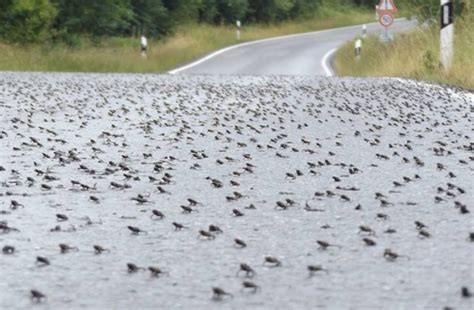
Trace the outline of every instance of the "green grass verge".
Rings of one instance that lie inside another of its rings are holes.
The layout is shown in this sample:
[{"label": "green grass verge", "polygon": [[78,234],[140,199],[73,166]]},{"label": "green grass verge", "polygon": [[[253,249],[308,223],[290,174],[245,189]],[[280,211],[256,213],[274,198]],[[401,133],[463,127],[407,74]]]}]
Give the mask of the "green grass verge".
[{"label": "green grass verge", "polygon": [[305,20],[291,21],[273,25],[244,25],[241,34],[241,40],[237,42],[235,36],[235,28],[231,26],[212,26],[204,24],[196,24],[184,25],[177,29],[174,35],[162,40],[149,42],[149,51],[147,59],[140,58],[139,40],[131,38],[111,38],[103,40],[98,47],[88,43],[81,46],[73,48],[62,45],[31,45],[23,46],[0,44],[0,70],[7,71],[46,71],[91,72],[133,72],[137,73],[164,72],[181,64],[188,62],[214,50],[238,43],[276,36],[345,26],[375,21],[373,12],[349,8],[334,10],[329,8],[319,13],[317,17]]},{"label": "green grass verge", "polygon": [[364,40],[362,57],[357,61],[354,55],[354,42],[349,42],[340,49],[336,55],[334,63],[337,74],[343,76],[378,76],[401,77],[428,81],[462,87],[468,89],[474,90],[474,12],[471,12],[455,21],[455,51],[452,68],[448,73],[439,67],[439,27],[428,27],[396,35],[394,42],[390,43],[381,43],[375,35]]}]

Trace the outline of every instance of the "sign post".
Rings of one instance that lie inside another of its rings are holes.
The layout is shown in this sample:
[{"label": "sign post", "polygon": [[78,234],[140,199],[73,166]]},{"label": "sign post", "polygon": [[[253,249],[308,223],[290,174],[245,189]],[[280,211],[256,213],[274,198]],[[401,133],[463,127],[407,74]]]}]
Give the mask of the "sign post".
[{"label": "sign post", "polygon": [[388,28],[393,24],[394,20],[393,14],[397,13],[398,11],[394,3],[394,0],[380,0],[380,3],[376,6],[377,10],[377,14],[379,18],[379,23],[385,28],[384,35],[381,37],[382,41],[386,42],[392,40],[391,36],[389,35]]},{"label": "sign post", "polygon": [[453,23],[454,21],[453,12],[454,6],[452,0],[441,0],[441,19],[440,26],[441,24],[440,35],[440,62],[443,69],[447,71],[451,68],[452,61],[453,55],[453,47],[454,27]]},{"label": "sign post", "polygon": [[240,34],[241,24],[240,20],[237,20],[236,23],[236,38],[238,42],[240,39]]}]

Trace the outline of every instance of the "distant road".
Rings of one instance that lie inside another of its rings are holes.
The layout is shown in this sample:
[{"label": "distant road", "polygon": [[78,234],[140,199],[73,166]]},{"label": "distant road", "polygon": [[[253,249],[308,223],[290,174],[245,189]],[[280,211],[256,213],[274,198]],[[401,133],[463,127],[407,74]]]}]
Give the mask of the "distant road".
[{"label": "distant road", "polygon": [[[362,25],[353,26],[273,38],[245,43],[229,47],[215,52],[194,62],[169,72],[173,74],[209,74],[216,75],[220,74],[237,75],[322,75],[329,76],[334,75],[328,61],[336,49],[348,41],[361,34],[362,30]],[[416,22],[400,19],[395,21],[391,29],[398,32],[408,30],[416,26]],[[375,33],[383,31],[382,27],[377,23],[366,24],[368,33]]]}]

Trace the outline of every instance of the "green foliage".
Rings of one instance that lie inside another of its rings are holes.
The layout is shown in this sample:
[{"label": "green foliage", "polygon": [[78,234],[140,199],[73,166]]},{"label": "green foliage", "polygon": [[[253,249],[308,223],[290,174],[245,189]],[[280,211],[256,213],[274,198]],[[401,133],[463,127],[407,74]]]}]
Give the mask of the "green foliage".
[{"label": "green foliage", "polygon": [[69,32],[73,33],[90,34],[96,36],[123,33],[127,30],[133,17],[133,12],[130,6],[130,1],[126,0],[54,0],[55,3],[59,10],[55,25],[56,27],[65,29]]},{"label": "green foliage", "polygon": [[98,42],[100,37],[107,36],[136,36],[144,33],[150,37],[162,37],[171,33],[179,25],[190,23],[203,22],[217,25],[224,24],[235,25],[236,20],[241,20],[245,26],[254,23],[268,23],[275,24],[289,20],[310,18],[316,15],[321,17],[330,16],[356,6],[372,6],[374,1],[364,0],[0,0],[0,39],[23,43],[39,41],[43,41],[52,37],[57,42],[63,42],[71,46],[81,46],[83,38]]},{"label": "green foliage", "polygon": [[292,2],[288,0],[254,0],[250,2],[249,18],[251,21],[272,22],[278,20],[282,20],[288,17],[291,10],[293,6]]},{"label": "green foliage", "polygon": [[435,69],[436,66],[435,65],[436,63],[435,58],[432,51],[430,50],[428,50],[424,53],[423,58],[423,65],[427,72],[432,73]]},{"label": "green foliage", "polygon": [[144,34],[153,37],[159,37],[168,34],[171,30],[173,26],[173,21],[167,8],[163,4],[162,0],[131,0],[131,4],[134,15],[131,24],[130,34],[133,35]]},{"label": "green foliage", "polygon": [[202,4],[199,10],[199,21],[214,24],[220,24],[222,21],[218,6],[219,2],[219,0],[202,0]]},{"label": "green foliage", "polygon": [[291,11],[291,18],[300,18],[298,17],[307,18],[311,17],[316,13],[317,9],[321,6],[321,0],[294,0],[293,2],[294,4]]},{"label": "green foliage", "polygon": [[181,22],[190,21],[196,20],[199,15],[199,10],[202,5],[202,0],[163,0],[164,7],[168,10],[172,16],[174,20]]},{"label": "green foliage", "polygon": [[[399,0],[400,6],[418,18],[420,22],[431,21],[438,21],[440,13],[440,0]],[[455,10],[456,15],[460,15],[469,5],[469,0],[453,0],[454,4]]]},{"label": "green foliage", "polygon": [[218,9],[220,13],[222,20],[228,23],[235,23],[236,20],[243,20],[248,12],[248,0],[223,0],[219,2]]},{"label": "green foliage", "polygon": [[4,37],[7,41],[20,42],[20,43],[29,42],[42,41],[50,37],[50,33],[49,31],[57,12],[53,5],[47,0],[2,0],[0,3],[0,36]]},{"label": "green foliage", "polygon": [[216,24],[220,24],[225,23],[234,24],[238,20],[244,20],[248,12],[249,0],[202,0],[202,4],[199,13],[199,20],[205,22]]}]

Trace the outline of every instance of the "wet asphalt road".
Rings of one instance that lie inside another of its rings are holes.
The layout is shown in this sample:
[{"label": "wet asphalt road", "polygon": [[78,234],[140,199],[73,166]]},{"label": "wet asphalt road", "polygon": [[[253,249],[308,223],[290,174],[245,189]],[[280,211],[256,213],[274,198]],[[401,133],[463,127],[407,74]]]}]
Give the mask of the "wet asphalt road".
[{"label": "wet asphalt road", "polygon": [[[329,65],[331,52],[348,41],[362,34],[362,29],[361,25],[339,28],[284,37],[275,38],[246,43],[221,50],[197,61],[171,71],[178,74],[245,75],[332,75],[332,70]],[[410,30],[416,26],[416,20],[397,19],[390,29],[391,33]],[[381,34],[384,28],[378,23],[367,24],[367,34]]]},{"label": "wet asphalt road", "polygon": [[[369,79],[298,77],[155,76],[151,75],[0,73],[0,247],[13,246],[15,252],[0,254],[0,309],[83,309],[154,309],[158,308],[205,309],[241,309],[245,307],[272,309],[439,309],[473,309],[473,298],[463,297],[460,289],[474,290],[473,258],[473,185],[472,94],[424,84],[393,79]],[[250,279],[238,270],[244,262],[257,273]],[[232,295],[213,298],[212,287],[218,287]],[[30,298],[32,288],[47,296],[36,302]],[[243,281],[252,281],[259,290],[242,289]],[[280,260],[280,267],[264,261],[268,255]],[[154,277],[148,268],[160,267],[164,274]],[[209,225],[218,225],[223,233],[209,232]],[[106,251],[96,255],[93,245],[102,246]],[[243,240],[247,246],[240,249],[233,239]],[[164,213],[164,219],[153,216],[152,209]],[[308,265],[325,269],[310,274]],[[142,232],[134,235],[127,226],[139,228]],[[49,265],[38,263],[37,257],[47,258]],[[127,267],[128,262],[140,267],[135,272]],[[317,240],[333,245],[324,250]],[[186,226],[177,231],[172,222]],[[186,206],[194,211],[185,214]]]}]

